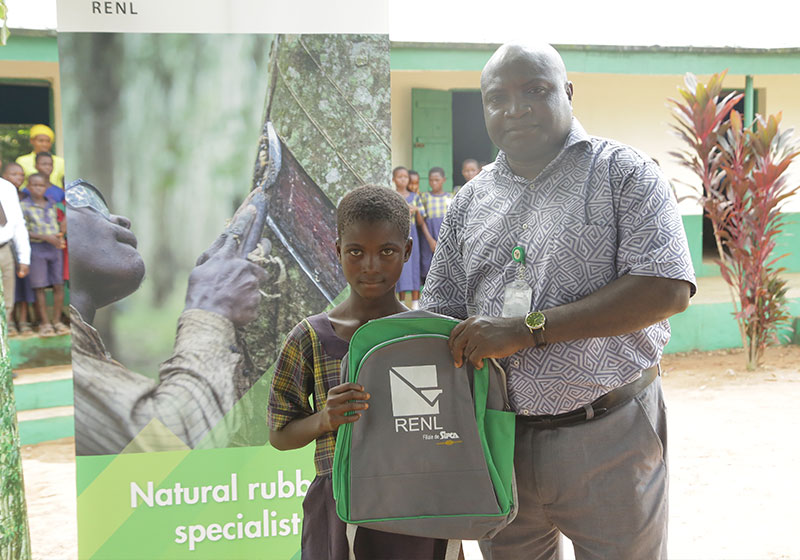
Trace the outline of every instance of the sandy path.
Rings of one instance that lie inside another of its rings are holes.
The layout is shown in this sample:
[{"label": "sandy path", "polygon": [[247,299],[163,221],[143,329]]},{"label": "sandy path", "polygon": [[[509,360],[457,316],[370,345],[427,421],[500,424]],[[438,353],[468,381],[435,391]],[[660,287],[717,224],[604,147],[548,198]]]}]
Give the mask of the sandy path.
[{"label": "sandy path", "polygon": [[[746,372],[742,353],[724,351],[667,356],[664,360],[664,385],[668,408],[671,481],[670,496],[670,558],[674,560],[751,560],[800,558],[800,416],[795,411],[800,400],[800,346],[769,349],[765,366],[754,372]],[[76,559],[73,443],[69,439],[23,448],[23,456],[34,559]],[[471,552],[467,560],[478,558]]]}]

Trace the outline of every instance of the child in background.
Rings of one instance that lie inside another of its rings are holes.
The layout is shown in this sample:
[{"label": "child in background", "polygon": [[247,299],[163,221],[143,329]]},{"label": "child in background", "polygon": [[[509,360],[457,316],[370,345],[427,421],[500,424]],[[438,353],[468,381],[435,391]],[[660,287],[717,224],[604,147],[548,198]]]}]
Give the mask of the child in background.
[{"label": "child in background", "polygon": [[[53,168],[53,156],[48,152],[41,152],[35,155],[35,165],[37,172],[42,174],[49,178],[51,176]],[[48,187],[44,194],[46,198],[53,200],[63,208],[63,203],[65,196],[63,189],[51,183],[48,178]],[[31,195],[27,186],[21,191],[26,196]]]},{"label": "child in background", "polygon": [[[69,329],[60,320],[64,300],[63,281],[63,253],[64,243],[60,225],[57,220],[56,203],[44,195],[48,187],[49,181],[47,176],[38,172],[28,177],[28,189],[31,195],[23,199],[20,203],[29,233],[31,249],[30,279],[35,295],[35,309],[40,321],[39,336],[51,336],[69,333]],[[52,322],[48,317],[46,310],[45,289],[52,286],[54,306]]]},{"label": "child in background", "polygon": [[419,186],[420,176],[418,172],[412,169],[408,170],[409,178],[409,184],[407,189],[411,192],[419,194]]},{"label": "child in background", "polygon": [[25,180],[24,170],[22,166],[15,162],[10,162],[4,167],[2,177],[12,183],[16,187],[18,191]]},{"label": "child in background", "polygon": [[[417,309],[421,285],[420,262],[420,247],[417,227],[410,227],[410,235],[412,242],[412,253],[410,258],[403,268],[402,274],[397,283],[396,291],[402,302],[410,293],[411,299],[410,305],[411,309]],[[395,185],[396,190],[408,203],[411,225],[416,224],[424,234],[428,231],[424,220],[424,213],[419,195],[408,190],[409,180],[409,174],[407,168],[401,166],[394,169],[392,179]]]},{"label": "child in background", "polygon": [[479,162],[475,159],[470,158],[464,160],[462,164],[462,168],[461,173],[464,179],[464,184],[465,184],[474,178],[480,171],[480,167]]},{"label": "child in background", "polygon": [[[336,431],[341,424],[358,421],[362,414],[367,414],[369,395],[365,388],[355,383],[340,383],[340,366],[353,333],[367,321],[405,311],[406,307],[395,297],[394,288],[413,249],[409,235],[409,209],[403,198],[388,188],[373,186],[355,188],[343,198],[337,210],[337,232],[336,249],[344,275],[350,287],[349,297],[330,311],[306,318],[289,333],[277,361],[271,387],[268,410],[271,445],[282,450],[301,448],[312,441],[316,441],[315,464],[317,475],[307,491],[303,504],[302,560],[346,560],[349,555],[345,524],[336,516],[331,477]],[[387,533],[359,527],[354,544],[356,558],[375,559],[426,559],[443,558],[448,542],[438,540]]]},{"label": "child in background", "polygon": [[429,172],[429,183],[431,188],[431,192],[425,192],[421,195],[421,199],[425,214],[425,220],[427,227],[427,243],[423,243],[421,249],[421,273],[423,284],[429,270],[432,258],[438,239],[440,229],[447,211],[452,200],[452,195],[443,191],[445,176],[444,170],[440,167],[433,167]]}]

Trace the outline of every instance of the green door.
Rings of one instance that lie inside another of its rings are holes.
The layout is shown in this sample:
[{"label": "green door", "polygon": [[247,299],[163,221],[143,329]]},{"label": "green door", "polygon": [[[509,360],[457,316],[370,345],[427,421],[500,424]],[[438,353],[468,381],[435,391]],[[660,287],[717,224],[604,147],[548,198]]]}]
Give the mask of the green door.
[{"label": "green door", "polygon": [[452,191],[453,184],[452,169],[453,150],[452,129],[452,95],[450,91],[419,89],[412,89],[412,167],[420,173],[420,191],[426,191],[430,190],[427,179],[428,171],[435,166],[443,168],[446,174],[445,191]]}]

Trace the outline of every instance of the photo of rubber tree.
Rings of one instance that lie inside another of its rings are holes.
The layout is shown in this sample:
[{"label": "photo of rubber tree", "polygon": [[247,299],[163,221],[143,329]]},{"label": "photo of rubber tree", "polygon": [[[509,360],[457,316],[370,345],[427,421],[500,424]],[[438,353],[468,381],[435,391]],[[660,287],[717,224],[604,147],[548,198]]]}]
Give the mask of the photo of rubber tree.
[{"label": "photo of rubber tree", "polygon": [[351,188],[367,183],[390,184],[389,44],[386,35],[204,35],[63,33],[59,35],[67,171],[68,239],[70,262],[77,455],[91,455],[263,445],[267,442],[266,409],[272,368],[286,333],[303,317],[324,310],[347,294],[335,251],[335,209],[339,199]]}]

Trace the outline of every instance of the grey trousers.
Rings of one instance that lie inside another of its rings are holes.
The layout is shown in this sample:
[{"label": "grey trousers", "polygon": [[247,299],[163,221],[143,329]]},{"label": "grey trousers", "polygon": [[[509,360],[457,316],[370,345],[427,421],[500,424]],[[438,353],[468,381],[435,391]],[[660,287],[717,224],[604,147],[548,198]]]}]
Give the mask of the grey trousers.
[{"label": "grey trousers", "polygon": [[560,556],[559,531],[574,543],[576,560],[655,560],[667,558],[668,477],[666,443],[666,418],[660,376],[631,401],[592,421],[577,425],[547,430],[533,428],[523,421],[517,421],[515,467],[519,496],[519,514],[513,522],[490,541],[480,542],[485,560],[557,560]]}]

